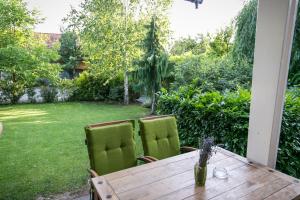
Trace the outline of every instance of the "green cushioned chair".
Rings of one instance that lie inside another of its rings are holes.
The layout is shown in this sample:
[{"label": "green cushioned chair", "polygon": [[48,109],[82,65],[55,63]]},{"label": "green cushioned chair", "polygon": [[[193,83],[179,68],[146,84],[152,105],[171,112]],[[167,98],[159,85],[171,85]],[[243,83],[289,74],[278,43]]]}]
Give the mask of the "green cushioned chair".
[{"label": "green cushioned chair", "polygon": [[[91,169],[88,171],[91,173],[91,177],[94,177],[133,167],[137,165],[137,159],[147,163],[154,161],[150,158],[144,157],[140,158],[136,158],[134,135],[134,120],[124,120],[122,121],[116,121],[104,123],[95,124],[91,125],[85,127],[86,137],[86,142],[88,149],[88,154],[89,156]],[[93,193],[93,189],[91,188],[92,199],[98,199]]]},{"label": "green cushioned chair", "polygon": [[139,120],[140,128],[140,134],[142,141],[144,151],[144,155],[148,157],[153,160],[162,159],[178,155],[182,152],[189,152],[197,149],[190,147],[180,147],[180,145],[177,127],[176,120],[174,116],[155,116],[151,117],[143,118]]}]

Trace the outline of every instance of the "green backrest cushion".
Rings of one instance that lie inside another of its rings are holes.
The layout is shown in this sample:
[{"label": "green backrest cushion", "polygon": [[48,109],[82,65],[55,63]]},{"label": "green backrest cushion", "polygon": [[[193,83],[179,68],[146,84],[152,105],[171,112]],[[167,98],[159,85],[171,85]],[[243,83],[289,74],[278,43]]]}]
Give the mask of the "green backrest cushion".
[{"label": "green backrest cushion", "polygon": [[169,116],[170,117],[165,117],[154,119],[143,119],[139,120],[140,126],[140,133],[142,141],[145,156],[152,156],[158,159],[162,159],[180,154],[180,148],[179,139],[175,117]]},{"label": "green backrest cushion", "polygon": [[136,166],[137,163],[135,153],[135,147],[133,125],[131,122],[127,122],[118,124],[92,128],[86,128],[86,135],[91,168],[96,171],[100,175],[102,175],[131,167]]}]

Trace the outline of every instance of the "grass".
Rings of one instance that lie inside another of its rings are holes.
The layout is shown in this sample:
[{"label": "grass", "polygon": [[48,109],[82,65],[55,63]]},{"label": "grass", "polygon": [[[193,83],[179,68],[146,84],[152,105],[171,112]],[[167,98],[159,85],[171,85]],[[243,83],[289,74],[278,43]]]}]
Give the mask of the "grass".
[{"label": "grass", "polygon": [[[2,136],[0,136],[0,199],[34,199],[39,196],[45,196],[56,193],[77,189],[86,184],[88,175],[86,170],[89,166],[88,154],[84,142],[85,136],[83,127],[88,124],[105,121],[124,119],[135,119],[147,115],[149,110],[136,105],[128,106],[92,103],[59,103],[57,104],[35,104],[8,106],[0,106],[0,121],[2,121],[4,126],[4,131]],[[137,140],[137,150],[138,154],[142,154],[141,140]]]}]

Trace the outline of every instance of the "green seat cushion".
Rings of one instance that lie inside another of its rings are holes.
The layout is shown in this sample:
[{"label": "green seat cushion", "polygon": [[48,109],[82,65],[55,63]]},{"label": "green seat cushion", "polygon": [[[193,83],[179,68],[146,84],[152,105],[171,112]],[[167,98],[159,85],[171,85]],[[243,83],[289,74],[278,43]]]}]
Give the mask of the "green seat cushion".
[{"label": "green seat cushion", "polygon": [[118,124],[99,127],[91,128],[86,128],[86,135],[91,168],[97,172],[98,174],[102,175],[124,169],[131,167],[136,166],[137,163],[135,155],[135,146],[134,137],[133,124],[129,122]]},{"label": "green seat cushion", "polygon": [[143,119],[139,120],[140,126],[140,133],[142,141],[145,156],[152,156],[158,159],[162,159],[180,154],[180,147],[176,121],[175,117],[169,116],[170,117],[165,117],[154,119]]}]

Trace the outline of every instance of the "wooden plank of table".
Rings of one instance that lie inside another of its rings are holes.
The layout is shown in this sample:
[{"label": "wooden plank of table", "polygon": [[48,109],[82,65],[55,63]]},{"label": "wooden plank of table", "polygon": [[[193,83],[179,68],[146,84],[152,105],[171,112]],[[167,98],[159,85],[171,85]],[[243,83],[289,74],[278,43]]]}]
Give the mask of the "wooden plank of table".
[{"label": "wooden plank of table", "polygon": [[221,194],[216,197],[212,198],[214,200],[225,200],[238,199],[270,183],[279,179],[281,180],[279,181],[283,181],[283,180],[271,174],[266,174],[266,175],[258,177],[252,178],[243,183],[236,187],[229,190],[228,191]]},{"label": "wooden plank of table", "polygon": [[279,171],[275,170],[271,168],[260,164],[249,162],[248,161],[246,158],[239,155],[231,152],[227,150],[220,148],[218,148],[218,151],[226,155],[231,156],[241,161],[249,164],[253,166],[261,169],[275,174],[275,175],[284,179],[291,182],[300,182],[300,179],[298,179],[294,177],[290,176]]},{"label": "wooden plank of table", "polygon": [[108,199],[113,200],[117,200],[119,199],[112,188],[102,175],[92,179],[92,184],[93,186],[96,190],[98,194],[98,197],[102,200]]},{"label": "wooden plank of table", "polygon": [[[137,172],[133,172],[134,168],[127,171],[127,176],[116,179],[109,181],[113,188],[115,188],[115,193],[119,193],[149,184],[175,175],[193,169],[194,165],[197,160],[196,155],[198,154],[192,153],[196,156],[190,157],[186,159],[173,162],[168,162],[158,165],[154,168],[148,169],[148,165],[139,166],[146,170],[140,170]],[[220,153],[218,153],[211,158],[211,164],[219,161],[224,160],[228,157]]]},{"label": "wooden plank of table", "polygon": [[[155,162],[149,163],[145,165],[142,165],[127,169],[112,173],[105,175],[105,178],[109,181],[111,181],[115,179],[121,178],[130,174],[133,174],[138,173],[144,171],[150,170],[157,167],[171,163],[180,161],[185,159],[192,158],[196,157],[198,154],[197,150],[193,152],[191,152],[187,153],[161,160],[159,162]],[[219,156],[224,156],[222,157],[226,158],[229,156],[226,156],[223,154]]]},{"label": "wooden plank of table", "polygon": [[269,196],[266,200],[291,200],[291,199],[295,200],[299,200],[300,198],[300,184],[298,183],[295,183],[291,184],[286,187],[285,187],[279,191]]},{"label": "wooden plank of table", "polygon": [[[116,192],[120,199],[156,199],[164,195],[174,192],[183,188],[194,184],[194,171],[193,167],[194,163],[192,161],[189,165],[189,170],[172,176],[167,177],[163,179],[144,185],[140,184],[139,186],[127,191],[123,192]],[[229,157],[226,159],[220,160],[220,161],[209,164],[208,171],[208,178],[212,177],[212,172],[214,167],[218,166],[218,167],[226,165],[229,169],[237,168],[246,164],[238,161],[238,160]]]},{"label": "wooden plank of table", "polygon": [[[299,180],[258,164],[249,163],[245,158],[230,152],[221,149],[217,154],[212,157],[208,166],[208,175],[205,187],[195,187],[194,178],[194,173],[193,168],[198,158],[198,152],[193,152],[177,156],[152,163],[124,170],[101,177],[101,180],[107,181],[105,186],[97,184],[98,179],[93,179],[93,183],[104,200],[108,194],[112,194],[111,198],[116,199],[128,200],[137,199],[165,199],[163,200],[190,199],[247,199],[292,199],[297,197],[300,193],[300,187]],[[224,180],[212,177],[212,169],[217,166],[221,166],[226,168],[229,172],[229,178]]]},{"label": "wooden plank of table", "polygon": [[195,187],[194,182],[189,186],[181,189],[175,192],[170,193],[164,196],[160,197],[160,199],[172,200],[173,199],[186,199],[184,198],[196,199],[204,193],[208,197],[213,197],[225,191],[242,183],[241,176],[243,174],[247,173],[247,175],[248,176],[244,177],[249,179],[253,177],[260,176],[266,174],[266,173],[248,165],[245,165],[243,162],[241,167],[233,168],[234,169],[226,168],[229,172],[230,176],[228,179],[222,179],[212,178],[212,172],[208,174],[208,178],[205,187]]},{"label": "wooden plank of table", "polygon": [[292,183],[280,178],[276,180],[268,183],[263,186],[252,192],[251,192],[245,196],[242,197],[241,200],[251,200],[253,199],[260,200],[264,199],[273,194],[277,192],[283,188],[284,188]]}]

